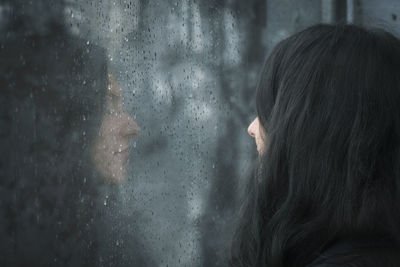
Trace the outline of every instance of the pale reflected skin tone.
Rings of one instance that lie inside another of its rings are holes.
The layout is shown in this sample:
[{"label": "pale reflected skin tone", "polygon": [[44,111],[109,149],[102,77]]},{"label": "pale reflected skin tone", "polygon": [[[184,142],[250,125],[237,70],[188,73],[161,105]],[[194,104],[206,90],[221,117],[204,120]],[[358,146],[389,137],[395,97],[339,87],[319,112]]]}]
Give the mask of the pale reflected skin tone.
[{"label": "pale reflected skin tone", "polygon": [[267,140],[268,140],[266,135],[259,121],[258,117],[256,117],[249,125],[247,130],[249,135],[255,139],[256,146],[258,152],[260,156],[262,154],[266,151],[264,151]]},{"label": "pale reflected skin tone", "polygon": [[115,78],[112,74],[108,74],[109,84],[107,89],[106,100],[106,109],[99,132],[99,135],[95,141],[92,152],[92,157],[96,168],[105,179],[112,183],[120,183],[126,178],[126,169],[125,165],[128,160],[130,151],[130,140],[139,134],[140,128],[134,120],[123,110],[122,91]]}]

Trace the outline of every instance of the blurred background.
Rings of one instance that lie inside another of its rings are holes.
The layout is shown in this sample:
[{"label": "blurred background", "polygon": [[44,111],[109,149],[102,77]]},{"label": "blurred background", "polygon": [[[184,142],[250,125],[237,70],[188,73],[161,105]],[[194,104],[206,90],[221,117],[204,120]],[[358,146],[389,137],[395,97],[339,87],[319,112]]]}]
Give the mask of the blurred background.
[{"label": "blurred background", "polygon": [[[400,2],[396,0],[167,0],[160,1],[140,0],[49,0],[51,8],[38,7],[39,0],[26,1],[20,6],[21,14],[28,14],[39,21],[53,16],[66,27],[70,35],[80,40],[82,49],[93,46],[103,50],[108,71],[113,74],[122,90],[123,109],[141,128],[140,134],[132,139],[125,179],[100,185],[95,196],[98,206],[91,207],[105,215],[100,218],[91,217],[96,229],[98,264],[106,266],[227,266],[230,239],[245,185],[257,156],[254,143],[247,133],[248,124],[255,118],[255,90],[262,65],[271,48],[282,39],[315,23],[352,23],[361,25],[382,27],[396,34],[400,33]],[[9,2],[0,2],[0,25],[3,41],[15,28],[5,27],[10,6]],[[1,189],[11,206],[23,192],[7,187],[3,182]],[[19,226],[12,227],[4,212],[2,221],[10,226],[1,233],[18,232]],[[8,258],[15,254],[1,253],[0,262],[10,262]],[[3,48],[1,61],[10,60]],[[2,127],[13,127],[15,122],[2,123]],[[14,247],[18,247],[18,240],[11,238]],[[65,260],[66,265],[72,265],[71,261]],[[28,121],[32,114],[26,113]],[[18,214],[18,205],[13,212]],[[13,181],[23,178],[15,176]]]}]

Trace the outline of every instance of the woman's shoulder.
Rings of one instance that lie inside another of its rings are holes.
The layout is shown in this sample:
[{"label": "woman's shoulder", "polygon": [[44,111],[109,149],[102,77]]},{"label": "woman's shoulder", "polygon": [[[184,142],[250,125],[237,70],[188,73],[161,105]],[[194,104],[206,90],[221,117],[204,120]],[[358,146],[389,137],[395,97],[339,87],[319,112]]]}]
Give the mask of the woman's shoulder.
[{"label": "woman's shoulder", "polygon": [[396,267],[400,266],[400,246],[388,241],[366,240],[343,240],[334,243],[322,253],[310,264],[306,267],[325,267],[346,266],[374,267]]}]

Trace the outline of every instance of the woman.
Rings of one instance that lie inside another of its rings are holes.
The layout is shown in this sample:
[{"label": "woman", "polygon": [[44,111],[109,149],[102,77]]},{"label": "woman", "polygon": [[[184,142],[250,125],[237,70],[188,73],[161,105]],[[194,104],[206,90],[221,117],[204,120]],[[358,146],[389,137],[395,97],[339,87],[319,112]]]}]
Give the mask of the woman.
[{"label": "woman", "polygon": [[[30,5],[21,0],[12,0],[7,5],[8,16],[2,39],[0,50],[2,61],[0,75],[0,125],[0,142],[2,149],[0,157],[0,190],[1,194],[0,211],[0,266],[87,266],[112,265],[106,260],[109,255],[99,255],[99,249],[104,245],[99,242],[98,234],[107,235],[112,224],[99,228],[99,221],[104,220],[105,209],[99,187],[123,180],[125,175],[124,167],[129,149],[129,140],[138,133],[138,126],[122,109],[121,90],[113,77],[108,74],[106,56],[103,50],[71,35],[61,20],[63,5],[45,1],[36,1]],[[38,21],[37,11],[46,10]],[[103,249],[107,253],[114,253]]]},{"label": "woman", "polygon": [[272,51],[264,66],[257,90],[256,98],[258,115],[248,128],[249,134],[255,138],[259,155],[259,165],[255,179],[251,181],[247,194],[248,198],[233,242],[231,262],[232,266],[389,266],[400,266],[400,65],[400,41],[388,32],[376,29],[365,29],[352,25],[315,25],[280,42]]}]

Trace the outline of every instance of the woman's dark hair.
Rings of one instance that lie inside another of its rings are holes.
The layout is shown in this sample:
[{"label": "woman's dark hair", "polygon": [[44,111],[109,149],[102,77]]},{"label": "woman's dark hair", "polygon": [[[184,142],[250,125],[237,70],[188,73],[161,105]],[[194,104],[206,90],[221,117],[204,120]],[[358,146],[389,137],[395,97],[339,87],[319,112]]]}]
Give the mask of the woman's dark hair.
[{"label": "woman's dark hair", "polygon": [[[106,90],[108,84],[106,55],[103,50],[71,35],[67,30],[61,17],[63,6],[62,1],[28,1],[14,0],[5,4],[8,14],[7,25],[3,28],[0,51],[2,62],[0,69],[0,121],[1,125],[0,136],[2,151],[0,157],[0,190],[2,200],[0,206],[0,266],[94,266],[97,258],[95,226],[96,214],[97,175],[91,164],[89,148],[98,132],[103,114]],[[37,7],[45,7],[52,2],[54,10],[48,9],[42,10]]]},{"label": "woman's dark hair", "polygon": [[379,29],[366,29],[352,25],[315,25],[282,41],[273,49],[264,66],[257,90],[256,100],[258,117],[268,139],[264,154],[260,156],[255,178],[250,181],[240,223],[232,244],[231,266],[306,266],[331,244],[339,240],[387,240],[397,247],[400,242],[400,41],[390,33]]}]

